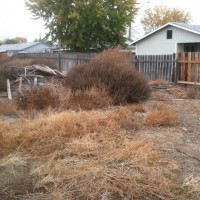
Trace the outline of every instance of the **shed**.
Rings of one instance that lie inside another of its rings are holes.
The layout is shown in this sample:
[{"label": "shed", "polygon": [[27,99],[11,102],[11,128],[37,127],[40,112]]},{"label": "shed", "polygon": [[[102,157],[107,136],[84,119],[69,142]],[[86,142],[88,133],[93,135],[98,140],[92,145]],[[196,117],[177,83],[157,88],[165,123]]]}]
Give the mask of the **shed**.
[{"label": "shed", "polygon": [[200,51],[200,25],[194,25],[182,23],[172,22],[166,24],[152,32],[140,38],[132,43],[132,45],[136,45],[136,55],[156,55],[171,54],[179,52],[191,52]]}]

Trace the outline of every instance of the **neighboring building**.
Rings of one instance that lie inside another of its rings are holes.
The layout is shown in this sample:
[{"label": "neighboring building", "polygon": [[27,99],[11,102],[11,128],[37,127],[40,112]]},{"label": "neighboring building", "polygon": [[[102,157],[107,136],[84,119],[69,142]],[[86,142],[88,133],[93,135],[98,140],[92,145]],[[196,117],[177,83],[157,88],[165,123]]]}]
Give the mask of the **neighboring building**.
[{"label": "neighboring building", "polygon": [[136,45],[136,55],[156,55],[171,54],[179,52],[191,52],[200,51],[200,25],[194,25],[181,23],[171,22],[172,23],[168,23],[154,31],[133,42],[132,45]]},{"label": "neighboring building", "polygon": [[50,46],[44,43],[40,42],[26,42],[28,43],[11,44],[0,45],[0,52],[4,52],[5,53],[9,52],[18,53],[42,53],[49,52],[53,49],[55,49],[55,47],[54,46]]}]

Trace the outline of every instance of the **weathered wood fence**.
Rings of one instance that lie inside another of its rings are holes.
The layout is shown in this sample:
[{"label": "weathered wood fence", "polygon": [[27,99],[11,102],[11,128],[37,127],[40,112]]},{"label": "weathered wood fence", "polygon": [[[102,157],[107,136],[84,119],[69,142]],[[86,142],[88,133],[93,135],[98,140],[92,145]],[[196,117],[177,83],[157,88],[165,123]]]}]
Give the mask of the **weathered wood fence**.
[{"label": "weathered wood fence", "polygon": [[[164,80],[169,82],[189,84],[200,84],[200,52],[191,53],[187,53],[183,52],[183,53],[172,54],[166,55],[144,55],[140,56],[132,55],[131,61],[135,67],[137,69],[146,76],[149,80]],[[59,70],[65,72],[70,68],[78,64],[83,64],[87,63],[94,58],[97,54],[93,53],[89,54],[79,53],[57,53],[53,54],[18,54],[18,57],[23,58],[44,58],[52,60],[56,65]]]},{"label": "weathered wood fence", "polygon": [[177,78],[176,75],[176,58],[175,54],[170,54],[172,55],[151,55],[137,56],[135,60],[137,60],[136,61],[135,65],[137,69],[145,75],[148,79],[153,80],[158,80],[158,79],[167,81],[171,82],[175,82]]},{"label": "weathered wood fence", "polygon": [[91,60],[93,59],[96,54],[92,53],[88,54],[84,53],[54,53],[50,54],[44,53],[35,54],[37,53],[28,54],[24,54],[22,53],[17,55],[18,58],[42,58],[50,60],[54,62],[58,70],[65,72],[70,68],[74,66],[79,64],[83,64],[87,63]]},{"label": "weathered wood fence", "polygon": [[189,52],[187,53],[183,52],[181,53],[177,53],[177,63],[178,71],[177,71],[179,79],[178,78],[178,83],[189,84],[200,85],[200,52]]}]

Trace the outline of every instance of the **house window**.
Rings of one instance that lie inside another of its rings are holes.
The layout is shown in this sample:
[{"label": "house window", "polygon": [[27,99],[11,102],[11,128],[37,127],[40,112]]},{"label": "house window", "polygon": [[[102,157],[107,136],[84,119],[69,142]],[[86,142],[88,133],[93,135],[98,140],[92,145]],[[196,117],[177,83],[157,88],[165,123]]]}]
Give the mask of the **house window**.
[{"label": "house window", "polygon": [[167,30],[167,39],[172,39],[172,30]]},{"label": "house window", "polygon": [[188,43],[190,44],[185,44],[184,47],[184,52],[193,52],[197,51],[197,44],[193,43]]}]

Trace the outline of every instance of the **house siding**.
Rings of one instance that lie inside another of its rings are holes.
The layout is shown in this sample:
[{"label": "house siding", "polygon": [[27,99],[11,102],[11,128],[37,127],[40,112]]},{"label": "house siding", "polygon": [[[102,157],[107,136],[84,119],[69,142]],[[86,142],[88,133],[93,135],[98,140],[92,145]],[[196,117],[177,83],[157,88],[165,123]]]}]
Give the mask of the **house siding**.
[{"label": "house siding", "polygon": [[21,52],[32,53],[42,53],[46,50],[44,49],[49,49],[50,47],[49,46],[42,43],[38,43],[40,44],[37,44],[28,48],[25,49]]},{"label": "house siding", "polygon": [[[137,42],[136,46],[137,50],[137,55],[155,55],[172,54],[176,52],[181,52],[185,49],[183,43],[200,43],[200,35],[172,26],[168,26],[160,30]],[[167,39],[167,30],[172,30],[173,34],[172,39]],[[200,44],[198,44],[198,48],[200,49]]]}]

